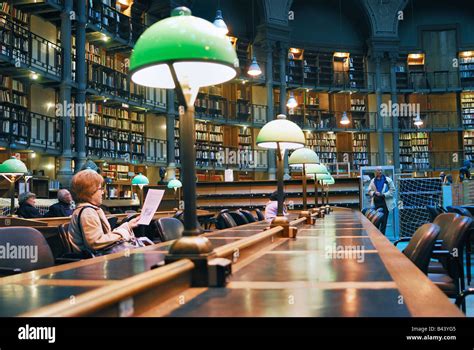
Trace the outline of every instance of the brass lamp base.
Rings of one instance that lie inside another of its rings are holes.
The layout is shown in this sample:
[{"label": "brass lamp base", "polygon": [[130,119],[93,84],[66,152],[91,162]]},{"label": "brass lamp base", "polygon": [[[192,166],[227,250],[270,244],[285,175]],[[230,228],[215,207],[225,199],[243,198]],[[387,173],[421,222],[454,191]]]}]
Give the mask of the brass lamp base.
[{"label": "brass lamp base", "polygon": [[283,228],[282,237],[289,238],[295,238],[297,232],[296,228],[292,227],[290,227],[290,223],[287,217],[283,216],[276,216],[271,223],[270,227],[275,227],[279,226]]},{"label": "brass lamp base", "polygon": [[192,286],[208,286],[209,275],[208,266],[208,261],[216,256],[211,243],[208,238],[200,236],[184,236],[173,243],[170,248],[168,253],[165,258],[165,263],[169,263],[183,259],[189,259],[196,265],[192,272]]},{"label": "brass lamp base", "polygon": [[313,223],[313,219],[311,215],[311,212],[307,210],[304,210],[299,213],[299,218],[305,217],[306,219],[306,224],[311,224]]}]

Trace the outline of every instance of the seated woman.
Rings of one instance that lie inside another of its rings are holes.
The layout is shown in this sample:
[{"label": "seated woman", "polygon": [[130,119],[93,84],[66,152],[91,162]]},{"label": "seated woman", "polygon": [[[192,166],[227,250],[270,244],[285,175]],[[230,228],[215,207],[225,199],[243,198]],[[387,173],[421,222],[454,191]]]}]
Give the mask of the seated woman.
[{"label": "seated woman", "polygon": [[[266,220],[270,220],[276,217],[277,216],[278,208],[278,191],[274,191],[270,196],[269,202],[266,204],[265,211],[265,218]],[[283,206],[283,214],[286,216],[288,214],[287,209],[285,203]],[[286,198],[286,194],[284,194],[284,202]]]},{"label": "seated woman", "polygon": [[69,227],[69,234],[71,238],[73,248],[77,252],[88,252],[94,255],[100,255],[112,253],[122,250],[133,248],[137,246],[133,229],[138,226],[139,217],[131,220],[112,230],[103,210],[100,207],[102,203],[104,188],[104,181],[103,177],[93,170],[88,169],[78,172],[72,179],[71,188],[74,199],[79,204],[74,211],[71,217],[71,221]]},{"label": "seated woman", "polygon": [[19,203],[19,207],[16,212],[17,215],[23,218],[41,218],[42,216],[39,211],[35,206],[36,202],[36,195],[31,192],[25,192],[20,194],[18,199]]}]

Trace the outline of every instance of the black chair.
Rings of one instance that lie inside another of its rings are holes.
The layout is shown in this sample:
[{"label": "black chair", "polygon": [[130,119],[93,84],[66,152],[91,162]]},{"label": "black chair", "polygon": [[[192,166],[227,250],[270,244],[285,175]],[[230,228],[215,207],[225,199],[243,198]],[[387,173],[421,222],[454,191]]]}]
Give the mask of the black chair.
[{"label": "black chair", "polygon": [[[0,245],[5,246],[12,246],[17,247],[21,246],[26,247],[34,247],[35,251],[30,252],[31,256],[27,257],[21,257],[4,259],[0,260],[0,276],[2,277],[35,270],[50,267],[55,264],[55,260],[53,254],[42,233],[35,229],[30,227],[5,227],[0,229]],[[36,252],[37,256],[32,256]]]},{"label": "black chair", "polygon": [[365,216],[367,211],[371,209],[369,208],[363,208],[361,211],[361,213]]},{"label": "black chair", "polygon": [[175,218],[161,218],[156,221],[157,233],[159,237],[161,242],[164,242],[178,239],[182,237],[184,229],[184,226],[182,222]]},{"label": "black chair", "polygon": [[[429,271],[428,276],[449,298],[457,298],[465,288],[463,256],[464,247],[466,243],[468,232],[473,222],[473,219],[465,216],[459,216],[449,228],[442,243],[441,248],[433,251],[433,258],[438,259],[443,270],[439,270],[439,265],[432,267]],[[465,313],[465,305],[463,302],[462,308]]]},{"label": "black chair", "polygon": [[370,221],[371,221],[376,228],[380,230],[382,223],[382,222],[384,218],[384,213],[382,212],[376,211],[371,217]]},{"label": "black chair", "polygon": [[[472,242],[471,238],[474,233],[474,227],[471,227],[468,232],[466,240],[465,248],[466,254],[466,276],[469,285],[471,282],[472,277],[471,274],[471,260],[472,246]],[[464,207],[460,206],[448,206],[447,209],[450,212],[456,213],[467,217],[474,218],[470,210]]]},{"label": "black chair", "polygon": [[377,211],[373,209],[369,209],[371,210],[367,211],[366,216],[369,221],[373,221],[371,220],[377,215]]},{"label": "black chair", "polygon": [[262,221],[265,220],[265,217],[263,213],[260,209],[256,208],[255,211],[257,218],[258,221]]},{"label": "black chair", "polygon": [[249,223],[256,222],[257,220],[252,214],[250,211],[241,209],[239,211],[243,214]]},{"label": "black chair", "polygon": [[243,213],[239,211],[229,211],[229,213],[232,217],[237,225],[238,226],[248,224],[249,222]]},{"label": "black chair", "polygon": [[173,216],[173,218],[175,218],[181,221],[182,223],[184,220],[184,212],[182,210],[178,210]]},{"label": "black chair", "polygon": [[423,273],[427,274],[428,268],[432,253],[435,242],[440,231],[440,229],[438,225],[430,223],[421,226],[417,229],[411,238],[409,243],[405,249],[403,250],[403,254],[413,262]]},{"label": "black chair", "polygon": [[472,218],[473,216],[469,210],[460,206],[448,206],[447,209],[448,212],[452,212],[455,213]]},{"label": "black chair", "polygon": [[443,210],[438,206],[426,206],[426,209],[430,218],[430,222],[434,222],[435,218],[439,215],[443,213]]},{"label": "black chair", "polygon": [[234,227],[238,226],[237,225],[237,224],[231,215],[226,209],[225,211],[221,211],[218,215],[216,219],[216,228],[219,229],[224,229]]}]

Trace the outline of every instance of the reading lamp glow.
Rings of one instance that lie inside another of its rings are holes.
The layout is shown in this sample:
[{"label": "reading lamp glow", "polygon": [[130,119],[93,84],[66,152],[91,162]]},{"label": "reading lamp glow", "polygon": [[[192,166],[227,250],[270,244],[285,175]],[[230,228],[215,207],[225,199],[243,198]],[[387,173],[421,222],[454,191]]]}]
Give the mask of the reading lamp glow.
[{"label": "reading lamp glow", "polygon": [[[177,200],[177,208],[179,208],[180,195],[179,190],[182,186],[182,184],[180,180],[173,178],[175,179],[170,180],[168,183],[167,187],[171,189],[174,189],[175,197],[176,201]],[[176,195],[177,195],[177,199],[176,199]]]},{"label": "reading lamp glow", "polygon": [[[149,87],[175,89],[179,104],[180,138],[181,161],[184,207],[184,228],[183,237],[175,241],[169,250],[167,261],[173,261],[179,257],[188,256],[192,259],[209,255],[213,250],[212,244],[206,237],[191,237],[203,233],[197,220],[195,170],[195,162],[196,158],[194,144],[195,131],[194,120],[194,103],[200,87],[220,84],[232,79],[236,76],[239,63],[235,50],[228,38],[214,25],[210,22],[192,15],[190,10],[185,7],[179,7],[171,11],[171,17],[158,21],[146,30],[139,38],[132,53],[130,61],[130,69],[132,81],[137,84]],[[203,286],[208,284],[207,275],[203,273],[193,279],[193,285]]]},{"label": "reading lamp glow", "polygon": [[285,114],[279,114],[276,119],[271,121],[264,125],[257,136],[256,143],[259,147],[271,149],[276,149],[277,161],[278,198],[278,208],[277,215],[272,222],[272,226],[277,226],[281,225],[284,229],[285,235],[289,236],[290,234],[288,220],[283,213],[283,207],[284,195],[283,191],[284,184],[283,180],[284,172],[283,156],[286,149],[296,149],[304,147],[305,143],[305,137],[303,132],[299,126],[293,122],[287,120]]},{"label": "reading lamp glow", "polygon": [[6,160],[0,164],[0,175],[4,177],[10,184],[10,216],[12,216],[14,211],[15,189],[15,182],[21,178],[21,177],[26,175],[28,171],[26,165],[20,160],[14,157],[10,157],[12,158]]}]

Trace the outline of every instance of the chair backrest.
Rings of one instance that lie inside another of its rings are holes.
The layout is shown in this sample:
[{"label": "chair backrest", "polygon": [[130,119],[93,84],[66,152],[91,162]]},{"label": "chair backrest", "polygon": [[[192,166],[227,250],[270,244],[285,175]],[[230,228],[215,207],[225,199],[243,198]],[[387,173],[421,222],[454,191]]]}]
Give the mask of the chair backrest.
[{"label": "chair backrest", "polygon": [[216,222],[216,228],[219,229],[224,229],[237,226],[237,224],[231,215],[228,211],[223,211],[225,212],[221,212],[217,215]]},{"label": "chair backrest", "polygon": [[440,229],[438,225],[432,223],[428,223],[421,226],[416,230],[407,246],[403,251],[404,255],[408,257],[423,273],[427,274],[428,266],[430,261],[433,248],[438,235],[440,231]]},{"label": "chair backrest", "polygon": [[433,223],[438,225],[440,227],[440,231],[439,235],[437,239],[439,240],[443,240],[444,241],[449,228],[452,226],[456,219],[460,217],[460,215],[456,213],[443,213],[436,216],[436,217],[433,222]]},{"label": "chair backrest", "polygon": [[118,218],[116,217],[110,217],[106,219],[108,220],[108,221],[112,230],[118,226]]},{"label": "chair backrest", "polygon": [[454,212],[460,214],[460,215],[472,218],[473,216],[469,210],[465,208],[457,206],[455,207],[453,207]]},{"label": "chair backrest", "polygon": [[370,211],[370,208],[363,208],[361,211],[361,212],[364,216],[366,214],[369,209]]},{"label": "chair backrest", "polygon": [[255,217],[254,217],[250,211],[241,209],[239,211],[243,214],[249,223],[255,222],[257,221]]},{"label": "chair backrest", "polygon": [[181,221],[175,218],[161,218],[157,220],[158,235],[162,242],[169,241],[181,238],[184,230],[184,226]]},{"label": "chair backrest", "polygon": [[380,229],[382,222],[382,221],[384,217],[384,213],[377,211],[372,215],[372,216],[370,220],[374,225],[376,227],[379,229]]},{"label": "chair backrest", "polygon": [[238,226],[248,224],[249,222],[246,218],[244,214],[239,211],[229,211],[229,213],[232,217]]},{"label": "chair backrest", "polygon": [[372,220],[372,219],[376,214],[377,216],[377,211],[373,209],[371,209],[367,211],[366,214],[367,220],[368,218],[371,222]]},{"label": "chair backrest", "polygon": [[440,207],[434,206],[426,206],[426,209],[430,218],[430,222],[434,222],[435,218],[443,212]]},{"label": "chair backrest", "polygon": [[173,216],[173,218],[175,218],[181,221],[182,223],[184,219],[184,212],[182,210],[178,210]]},{"label": "chair backrest", "polygon": [[30,227],[7,227],[3,228],[0,228],[0,246],[9,247],[9,254],[12,254],[13,250],[16,250],[16,254],[15,258],[0,259],[0,267],[13,268],[19,268],[22,272],[26,272],[39,269],[53,266],[55,262],[53,254],[42,233],[35,229]]},{"label": "chair backrest", "polygon": [[263,213],[260,209],[256,208],[255,211],[258,221],[262,221],[265,220],[265,217]]},{"label": "chair backrest", "polygon": [[73,253],[74,251],[72,247],[68,230],[69,228],[69,223],[65,223],[58,226],[58,234],[61,245],[62,251],[64,253]]}]

